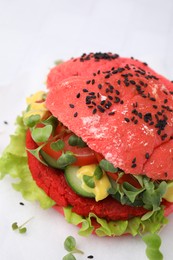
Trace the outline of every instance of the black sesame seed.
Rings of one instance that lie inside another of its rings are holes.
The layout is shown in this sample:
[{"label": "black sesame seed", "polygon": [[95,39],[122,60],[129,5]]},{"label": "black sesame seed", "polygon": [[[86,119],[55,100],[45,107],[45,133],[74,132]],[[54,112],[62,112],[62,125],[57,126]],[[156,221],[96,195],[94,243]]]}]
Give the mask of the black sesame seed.
[{"label": "black sesame seed", "polygon": [[165,134],[161,136],[162,141],[163,141],[167,138],[167,134]]},{"label": "black sesame seed", "polygon": [[113,111],[111,112],[109,112],[108,115],[114,115],[116,113]]},{"label": "black sesame seed", "polygon": [[80,94],[79,92],[76,96],[76,98],[80,98]]},{"label": "black sesame seed", "polygon": [[157,109],[159,107],[157,105],[153,105],[153,108]]},{"label": "black sesame seed", "polygon": [[139,118],[142,118],[142,113],[140,111],[138,114]]},{"label": "black sesame seed", "polygon": [[93,78],[91,83],[92,83],[93,86],[95,84],[95,80]]},{"label": "black sesame seed", "polygon": [[74,104],[69,104],[70,108],[74,108],[75,107]]},{"label": "black sesame seed", "polygon": [[124,119],[126,122],[130,122],[130,119],[128,118],[124,118]]},{"label": "black sesame seed", "polygon": [[131,168],[135,168],[137,166],[134,162],[131,166]]},{"label": "black sesame seed", "polygon": [[155,101],[157,100],[153,97],[151,97],[150,99],[151,101]]},{"label": "black sesame seed", "polygon": [[102,89],[102,85],[100,84],[98,84],[98,88],[101,89]]},{"label": "black sesame seed", "polygon": [[164,101],[165,105],[168,101],[166,98]]},{"label": "black sesame seed", "polygon": [[149,153],[146,153],[145,156],[146,159],[149,159],[150,156]]},{"label": "black sesame seed", "polygon": [[130,82],[133,86],[134,85],[137,83],[133,80],[130,80]]},{"label": "black sesame seed", "polygon": [[93,259],[95,257],[92,255],[87,256],[88,259]]},{"label": "black sesame seed", "polygon": [[104,105],[106,101],[104,100],[103,100],[99,103],[102,105]]},{"label": "black sesame seed", "polygon": [[119,97],[115,97],[115,101],[113,102],[118,103],[120,102],[120,98]]},{"label": "black sesame seed", "polygon": [[75,112],[74,115],[74,117],[77,117],[78,116],[78,112]]},{"label": "black sesame seed", "polygon": [[5,122],[3,123],[7,125],[9,123],[7,121],[3,121]]},{"label": "black sesame seed", "polygon": [[121,83],[121,81],[119,80],[117,82],[119,86]]},{"label": "black sesame seed", "polygon": [[113,97],[109,95],[108,94],[108,98],[111,100],[113,100]]},{"label": "black sesame seed", "polygon": [[106,101],[108,102],[105,104],[105,108],[108,109],[112,106],[112,103],[110,101]]},{"label": "black sesame seed", "polygon": [[96,114],[97,110],[96,108],[94,109],[93,109],[92,113],[95,114]]},{"label": "black sesame seed", "polygon": [[26,205],[22,202],[18,203],[23,206]]},{"label": "black sesame seed", "polygon": [[136,157],[134,157],[134,160],[133,158],[132,163],[135,163],[136,161]]},{"label": "black sesame seed", "polygon": [[98,105],[97,106],[97,107],[102,114],[103,112],[104,114],[105,110],[102,106]]},{"label": "black sesame seed", "polygon": [[118,95],[121,93],[117,90],[115,90],[115,93]]},{"label": "black sesame seed", "polygon": [[105,79],[110,78],[110,74],[107,74],[105,77]]},{"label": "black sesame seed", "polygon": [[90,84],[91,82],[91,80],[87,80],[86,83],[86,84]]},{"label": "black sesame seed", "polygon": [[83,91],[84,92],[88,92],[88,89],[84,88]]}]

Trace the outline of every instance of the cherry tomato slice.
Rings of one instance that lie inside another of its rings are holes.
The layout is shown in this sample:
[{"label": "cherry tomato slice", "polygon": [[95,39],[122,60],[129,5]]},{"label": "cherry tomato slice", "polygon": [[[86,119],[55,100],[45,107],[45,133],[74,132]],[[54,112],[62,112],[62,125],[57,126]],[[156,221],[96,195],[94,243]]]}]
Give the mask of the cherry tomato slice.
[{"label": "cherry tomato slice", "polygon": [[[76,146],[72,146],[68,144],[69,137],[73,134],[66,134],[60,138],[63,140],[65,144],[64,151],[71,151],[75,155],[77,160],[76,161],[73,165],[83,166],[86,165],[91,164],[98,163],[97,159],[94,152],[89,147],[85,147],[81,148]],[[45,152],[50,156],[55,159],[57,160],[61,155],[62,153],[62,151],[54,151],[51,147],[51,142],[49,142],[41,149]],[[60,132],[58,131],[56,131],[56,134]]]}]

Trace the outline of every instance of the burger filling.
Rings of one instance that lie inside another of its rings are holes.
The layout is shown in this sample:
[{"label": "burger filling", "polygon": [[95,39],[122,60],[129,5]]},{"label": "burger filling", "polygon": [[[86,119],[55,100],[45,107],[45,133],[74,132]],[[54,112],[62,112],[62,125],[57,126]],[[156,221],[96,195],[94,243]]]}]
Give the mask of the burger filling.
[{"label": "burger filling", "polygon": [[[97,153],[90,149],[86,143],[72,132],[48,111],[45,105],[46,94],[43,92],[38,92],[27,99],[28,107],[24,115],[24,123],[29,129],[33,140],[37,145],[37,149],[28,149],[28,152],[33,155],[43,164],[62,171],[65,179],[67,183],[75,193],[82,197],[93,199],[97,202],[105,200],[109,196],[123,205],[128,205],[134,207],[142,207],[148,211],[141,217],[145,220],[152,216],[155,212],[160,210],[165,201],[173,202],[172,192],[173,188],[173,182],[162,180],[153,180],[142,174],[134,175],[126,173],[105,159],[101,153]],[[133,162],[135,165],[135,157]]]}]

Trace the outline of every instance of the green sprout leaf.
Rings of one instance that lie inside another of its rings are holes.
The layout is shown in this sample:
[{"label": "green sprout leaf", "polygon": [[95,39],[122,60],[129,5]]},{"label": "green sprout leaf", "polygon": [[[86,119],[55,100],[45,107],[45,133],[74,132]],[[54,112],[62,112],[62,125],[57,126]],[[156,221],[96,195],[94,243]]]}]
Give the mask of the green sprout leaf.
[{"label": "green sprout leaf", "polygon": [[52,127],[52,132],[54,132],[58,124],[58,119],[53,116],[51,116],[41,122],[45,125],[51,125]]},{"label": "green sprout leaf", "polygon": [[102,178],[103,174],[103,172],[100,166],[98,165],[97,164],[95,171],[94,170],[94,175],[97,180],[100,180]]},{"label": "green sprout leaf", "polygon": [[45,144],[44,144],[40,146],[35,149],[27,149],[27,151],[31,153],[36,159],[37,157],[37,160],[41,162],[43,164],[47,166],[47,163],[43,160],[42,159],[40,156],[40,152],[42,148]]},{"label": "green sprout leaf", "polygon": [[81,138],[75,135],[71,135],[68,141],[69,145],[73,146],[82,147],[80,148],[85,147],[88,145],[81,139]]},{"label": "green sprout leaf", "polygon": [[95,183],[93,177],[93,176],[84,175],[83,178],[84,183],[89,187],[91,188],[95,188]]},{"label": "green sprout leaf", "polygon": [[78,253],[83,254],[83,251],[79,250],[76,246],[76,241],[74,237],[73,236],[69,236],[65,239],[64,244],[64,248],[69,252],[71,253],[69,254],[67,254],[63,259],[67,260],[76,259],[72,257],[75,257],[71,254],[73,253]]},{"label": "green sprout leaf", "polygon": [[161,260],[163,259],[163,255],[160,251],[159,249],[161,245],[161,238],[157,235],[159,234],[146,234],[146,235],[142,237],[142,239],[145,243],[147,247],[146,250],[146,254],[149,260]]},{"label": "green sprout leaf", "polygon": [[12,229],[14,230],[18,230],[19,232],[19,233],[23,234],[27,232],[27,228],[25,226],[27,223],[33,219],[33,217],[31,218],[22,224],[23,225],[18,226],[17,222],[14,222],[12,225]]},{"label": "green sprout leaf", "polygon": [[46,125],[45,127],[35,128],[33,129],[31,134],[34,141],[38,143],[42,142],[46,142],[49,138],[52,132],[52,125]]},{"label": "green sprout leaf", "polygon": [[99,163],[100,167],[104,170],[108,172],[114,173],[118,172],[118,168],[115,168],[113,164],[108,161],[104,159],[102,159]]},{"label": "green sprout leaf", "polygon": [[63,257],[63,260],[76,260],[75,256],[71,253],[68,254]]},{"label": "green sprout leaf", "polygon": [[145,188],[140,189],[136,188],[132,185],[127,182],[124,182],[122,186],[122,190],[124,193],[133,204],[137,196],[145,190]]},{"label": "green sprout leaf", "polygon": [[59,151],[64,149],[65,144],[63,140],[60,139],[58,140],[57,141],[50,144],[51,149],[55,151]]},{"label": "green sprout leaf", "polygon": [[37,115],[32,115],[28,117],[24,118],[24,124],[29,127],[31,128],[35,126],[39,121],[40,123],[41,118],[40,115],[36,114]]},{"label": "green sprout leaf", "polygon": [[14,222],[12,225],[12,229],[15,230],[19,228],[17,222]]},{"label": "green sprout leaf", "polygon": [[64,248],[69,252],[73,251],[76,247],[76,241],[74,237],[70,236],[69,236],[65,239],[64,244]]},{"label": "green sprout leaf", "polygon": [[64,153],[58,158],[57,163],[57,167],[61,169],[63,169],[67,166],[75,162],[76,162],[76,158],[73,154],[73,153],[66,151],[68,152]]}]

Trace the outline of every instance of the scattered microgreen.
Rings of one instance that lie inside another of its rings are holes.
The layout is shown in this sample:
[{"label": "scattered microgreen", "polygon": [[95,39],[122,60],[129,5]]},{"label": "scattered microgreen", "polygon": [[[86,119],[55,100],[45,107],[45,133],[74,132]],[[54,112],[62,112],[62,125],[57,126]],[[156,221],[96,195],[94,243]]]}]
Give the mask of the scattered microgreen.
[{"label": "scattered microgreen", "polygon": [[46,142],[49,138],[52,132],[52,125],[47,125],[43,127],[34,128],[31,133],[32,137],[33,140],[38,143],[42,142]]},{"label": "scattered microgreen", "polygon": [[63,257],[63,260],[74,260],[76,259],[73,254],[76,253],[84,254],[83,251],[79,250],[76,246],[76,241],[74,237],[70,236],[69,236],[65,239],[64,243],[64,247],[69,253]]},{"label": "scattered microgreen", "polygon": [[80,148],[85,147],[88,145],[81,139],[81,138],[75,135],[72,135],[70,136],[68,141],[69,145],[73,146],[82,147]]},{"label": "scattered microgreen", "polygon": [[65,255],[62,260],[76,260],[75,256],[71,253],[70,253],[66,255]]},{"label": "scattered microgreen", "polygon": [[59,169],[63,169],[67,166],[75,162],[76,162],[76,158],[73,153],[69,152],[68,150],[67,152],[63,153],[62,154],[58,159],[57,162],[57,166]]},{"label": "scattered microgreen", "polygon": [[37,115],[32,115],[28,117],[24,118],[24,125],[26,125],[26,126],[31,128],[35,126],[39,121],[40,123],[41,118],[40,115],[36,114]]},{"label": "scattered microgreen", "polygon": [[63,149],[65,145],[64,141],[60,139],[55,142],[52,142],[50,145],[51,149],[55,151],[58,151],[63,150]]},{"label": "scattered microgreen", "polygon": [[145,243],[147,247],[146,250],[146,254],[149,260],[161,260],[163,259],[163,255],[160,251],[159,249],[161,245],[161,239],[158,234],[154,233],[156,234],[146,234],[146,235],[142,237],[142,239]]},{"label": "scattered microgreen", "polygon": [[93,176],[84,175],[83,178],[84,183],[89,187],[91,188],[95,188],[95,183],[93,177]]},{"label": "scattered microgreen", "polygon": [[59,64],[63,63],[63,60],[55,60],[54,63],[55,65],[59,65]]},{"label": "scattered microgreen", "polygon": [[97,164],[95,171],[94,170],[94,175],[97,180],[100,180],[102,178],[103,174],[103,172],[100,166],[98,165]]},{"label": "scattered microgreen", "polygon": [[18,230],[19,232],[19,233],[23,234],[27,232],[27,228],[25,226],[27,223],[33,219],[33,217],[31,218],[25,222],[23,224],[19,226],[17,223],[18,222],[14,222],[11,227],[12,227],[13,230]]},{"label": "scattered microgreen", "polygon": [[102,159],[99,163],[100,167],[104,170],[108,172],[114,173],[118,172],[118,168],[115,168],[113,164],[108,161],[104,159]]}]

